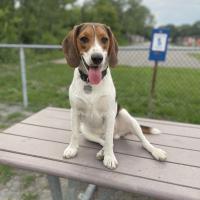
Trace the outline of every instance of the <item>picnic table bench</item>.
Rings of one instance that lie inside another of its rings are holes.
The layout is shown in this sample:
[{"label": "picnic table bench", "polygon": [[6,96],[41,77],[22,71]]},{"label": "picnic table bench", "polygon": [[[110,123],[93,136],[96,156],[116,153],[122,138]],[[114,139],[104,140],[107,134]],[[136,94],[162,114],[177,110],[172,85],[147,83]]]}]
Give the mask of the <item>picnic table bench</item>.
[{"label": "picnic table bench", "polygon": [[79,151],[77,157],[67,160],[62,158],[63,152],[69,142],[71,133],[69,110],[58,108],[48,107],[5,130],[0,135],[0,163],[15,167],[44,173],[48,175],[48,179],[52,190],[53,198],[57,200],[62,197],[59,185],[59,177],[82,181],[101,186],[108,187],[130,192],[138,193],[160,199],[189,200],[200,200],[200,126],[188,124],[139,118],[136,119],[143,125],[149,125],[160,129],[163,133],[159,135],[147,135],[148,140],[154,145],[163,149],[169,154],[166,162],[159,162],[153,159],[151,155],[141,147],[141,144],[135,136],[131,135],[119,140],[114,141],[114,151],[119,163],[118,169],[110,170],[104,167],[102,163],[95,158],[96,153],[101,147],[94,143],[88,141],[81,137]]}]

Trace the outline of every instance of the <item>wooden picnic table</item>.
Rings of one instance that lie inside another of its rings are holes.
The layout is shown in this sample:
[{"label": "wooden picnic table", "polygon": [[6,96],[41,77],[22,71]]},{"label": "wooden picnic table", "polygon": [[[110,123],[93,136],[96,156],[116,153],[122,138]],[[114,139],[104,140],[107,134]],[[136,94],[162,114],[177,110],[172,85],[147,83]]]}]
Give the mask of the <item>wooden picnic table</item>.
[{"label": "wooden picnic table", "polygon": [[159,162],[153,159],[147,151],[142,148],[141,144],[135,136],[131,135],[114,142],[114,151],[120,165],[114,170],[110,170],[104,167],[101,161],[96,159],[96,154],[101,147],[94,143],[87,141],[81,135],[80,140],[80,146],[78,156],[72,159],[63,159],[63,152],[69,142],[71,133],[69,110],[58,108],[48,107],[5,130],[0,135],[0,163],[15,167],[47,174],[54,176],[67,178],[86,182],[105,187],[108,187],[141,194],[162,199],[187,200],[200,200],[200,126],[189,124],[155,120],[149,119],[137,118],[140,123],[144,125],[149,125],[160,129],[163,133],[159,135],[147,135],[148,140],[154,145],[163,149],[167,152],[168,157],[166,162]]}]

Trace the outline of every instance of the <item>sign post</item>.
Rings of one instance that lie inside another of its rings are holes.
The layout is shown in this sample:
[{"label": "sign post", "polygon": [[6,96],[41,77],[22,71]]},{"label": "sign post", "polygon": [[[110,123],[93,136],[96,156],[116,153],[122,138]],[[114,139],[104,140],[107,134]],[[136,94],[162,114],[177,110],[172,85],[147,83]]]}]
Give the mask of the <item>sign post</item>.
[{"label": "sign post", "polygon": [[161,61],[165,61],[167,52],[168,41],[169,37],[169,29],[160,28],[158,29],[153,29],[151,37],[151,42],[149,54],[149,60],[154,61],[153,73],[152,77],[150,94],[149,103],[148,107],[149,107],[150,114],[152,113],[153,103],[153,99],[155,96],[155,89],[157,74],[158,66],[158,62]]}]

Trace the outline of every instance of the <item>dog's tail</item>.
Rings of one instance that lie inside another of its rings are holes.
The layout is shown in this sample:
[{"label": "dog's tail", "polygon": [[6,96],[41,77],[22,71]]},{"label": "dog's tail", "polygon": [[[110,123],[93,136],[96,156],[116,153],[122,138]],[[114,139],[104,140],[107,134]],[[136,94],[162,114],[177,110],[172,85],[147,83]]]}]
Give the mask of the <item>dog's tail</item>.
[{"label": "dog's tail", "polygon": [[141,128],[143,133],[146,134],[160,134],[161,132],[159,129],[147,126],[141,125],[140,126]]}]

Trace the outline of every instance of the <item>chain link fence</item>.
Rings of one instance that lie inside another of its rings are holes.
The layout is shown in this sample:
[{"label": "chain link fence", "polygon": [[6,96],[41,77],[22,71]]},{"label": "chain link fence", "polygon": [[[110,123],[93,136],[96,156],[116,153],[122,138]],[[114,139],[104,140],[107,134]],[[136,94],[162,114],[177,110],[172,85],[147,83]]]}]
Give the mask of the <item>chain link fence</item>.
[{"label": "chain link fence", "polygon": [[[200,124],[200,48],[184,47],[169,47],[166,62],[159,62],[155,84],[155,88],[154,95],[151,95],[152,79],[154,62],[148,60],[149,49],[147,44],[143,46],[120,47],[118,56],[119,60],[118,66],[112,70],[113,79],[116,86],[118,99],[119,103],[130,111],[133,115],[138,116],[193,123]],[[45,45],[19,45],[9,46],[9,50],[7,45],[0,45],[0,103],[7,104],[22,104],[24,98],[24,105],[30,109],[35,111],[47,106],[52,106],[69,107],[68,96],[68,88],[72,79],[73,73],[73,69],[66,67],[66,63],[63,58],[63,54],[59,46]],[[24,96],[27,91],[27,100]],[[7,58],[1,56],[3,55],[7,56]]]},{"label": "chain link fence", "polygon": [[[119,64],[129,67],[134,71],[127,76],[130,83],[134,82],[136,91],[140,94],[134,102],[144,101],[139,105],[145,107],[146,113],[143,109],[144,116],[163,119],[196,123],[200,123],[200,48],[186,47],[170,47],[168,50],[166,62],[159,62],[157,72],[154,95],[151,95],[153,73],[153,69],[156,63],[148,60],[149,48],[143,47],[128,48],[122,48],[119,53]],[[137,115],[137,106],[134,107],[132,112],[136,111]],[[133,89],[133,97],[136,96]],[[141,97],[145,94],[145,98]],[[138,81],[134,81],[135,78]],[[139,88],[143,91],[142,93]]]}]

